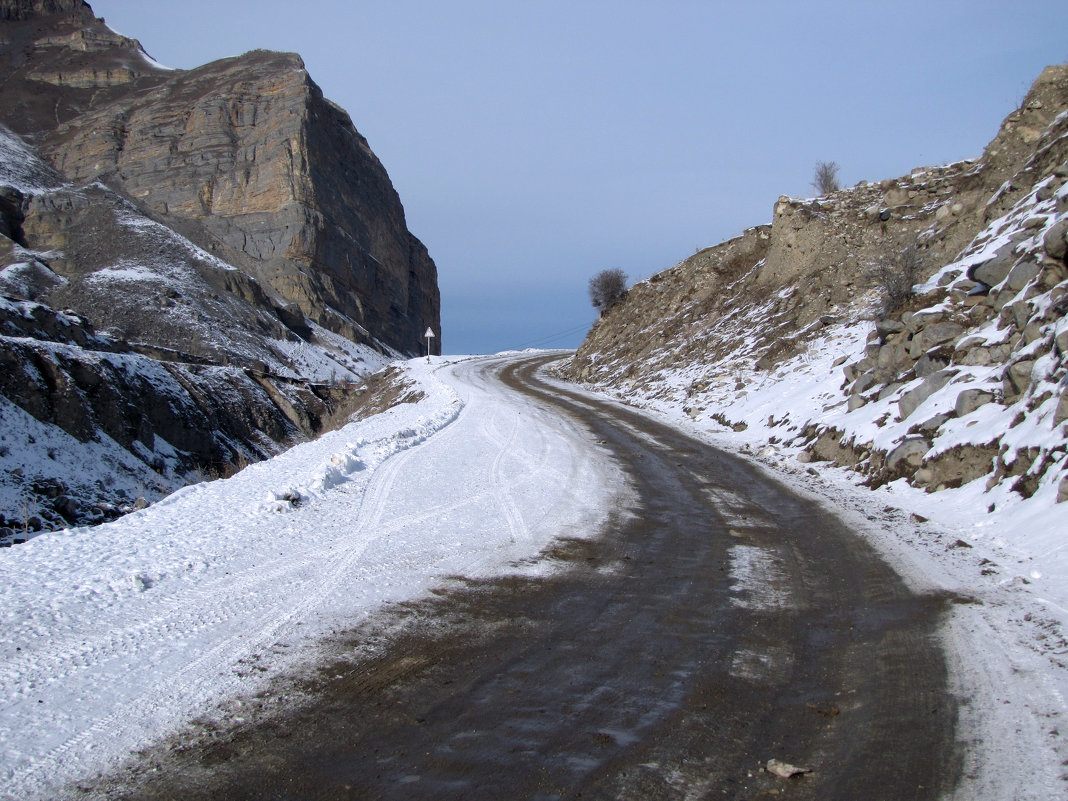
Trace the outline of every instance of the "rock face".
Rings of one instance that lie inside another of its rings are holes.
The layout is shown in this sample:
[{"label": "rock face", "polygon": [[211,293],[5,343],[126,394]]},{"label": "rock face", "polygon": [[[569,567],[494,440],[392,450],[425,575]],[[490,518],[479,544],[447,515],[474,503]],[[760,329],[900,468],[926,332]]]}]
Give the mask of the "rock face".
[{"label": "rock face", "polygon": [[[308,318],[350,339],[381,342],[402,352],[418,353],[424,328],[440,329],[436,269],[422,244],[406,230],[403,207],[384,169],[345,112],[324,98],[297,55],[258,51],[188,71],[166,71],[149,60],[137,42],[114,34],[78,2],[8,2],[3,6],[9,23],[3,55],[10,77],[0,93],[0,121],[16,132],[34,137],[46,159],[69,180],[80,183],[102,182],[209,252],[248,272],[284,304],[295,304]],[[28,246],[45,249],[47,241],[30,241]]]},{"label": "rock face", "polygon": [[[769,442],[803,444],[805,461],[831,460],[865,474],[872,487],[901,478],[933,492],[986,477],[988,490],[1002,484],[1026,498],[1041,490],[1064,500],[1068,469],[1068,266],[1065,262],[1068,215],[1068,65],[1044,69],[1019,109],[1011,112],[980,160],[914,170],[906,177],[859,185],[816,199],[779,198],[771,225],[751,229],[739,238],[701,252],[629,290],[627,298],[599,319],[571,362],[569,375],[638,398],[677,404],[694,419],[708,417],[736,430],[754,426],[754,416],[730,419],[728,409],[747,408],[747,393],[765,397],[770,386],[791,397],[793,377],[812,373],[807,363],[813,351],[835,351],[844,382],[811,397],[812,408],[796,408],[759,426],[770,433]],[[920,270],[903,288],[890,285],[905,273],[907,252]]]},{"label": "rock face", "polygon": [[158,86],[86,112],[55,130],[41,148],[58,171],[78,182],[102,181],[164,220],[172,220],[192,241],[247,271],[322,326],[353,339],[374,337],[401,351],[416,352],[426,326],[439,327],[435,268],[424,247],[406,230],[401,202],[378,160],[342,110],[325,100],[296,55],[256,52],[178,74]]},{"label": "rock face", "polygon": [[142,496],[149,501],[182,485],[275,453],[330,426],[353,383],[400,355],[419,353],[426,326],[440,333],[436,268],[422,244],[406,228],[403,208],[385,170],[345,112],[324,98],[297,55],[258,51],[186,71],[166,70],[147,56],[138,42],[113,32],[80,0],[0,0],[0,317],[0,529],[17,524],[27,508],[40,528],[96,520]]}]

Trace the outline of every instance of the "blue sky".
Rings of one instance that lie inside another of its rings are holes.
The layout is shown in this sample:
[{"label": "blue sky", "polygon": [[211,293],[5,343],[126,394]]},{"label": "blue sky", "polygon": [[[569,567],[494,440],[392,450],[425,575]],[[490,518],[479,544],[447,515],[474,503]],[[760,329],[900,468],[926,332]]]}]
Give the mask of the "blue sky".
[{"label": "blue sky", "polygon": [[844,184],[899,176],[912,168],[977,156],[1044,66],[1068,60],[1068,2],[1000,2],[759,2],[556,0],[306,0],[300,4],[270,0],[90,0],[95,12],[169,66],[188,68],[258,47],[299,52],[325,95],[345,108],[386,167],[404,203],[409,229],[426,244],[439,269],[445,353],[483,353],[530,345],[575,347],[595,317],[585,289],[589,276],[606,267],[620,267],[633,279],[644,278],[753,225],[769,222],[778,195],[808,195],[816,161],[837,161]]}]

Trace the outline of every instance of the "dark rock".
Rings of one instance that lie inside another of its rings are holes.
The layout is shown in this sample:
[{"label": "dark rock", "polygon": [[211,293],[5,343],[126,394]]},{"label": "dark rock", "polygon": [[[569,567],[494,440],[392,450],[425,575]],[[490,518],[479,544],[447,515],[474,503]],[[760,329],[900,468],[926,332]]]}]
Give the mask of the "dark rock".
[{"label": "dark rock", "polygon": [[910,468],[919,468],[923,463],[923,458],[931,447],[931,442],[924,438],[909,437],[887,454],[885,463],[886,469],[892,473],[900,473],[905,472]]},{"label": "dark rock", "polygon": [[1010,290],[1018,292],[1042,273],[1042,267],[1035,261],[1031,259],[1024,259],[1015,265],[1010,271],[1007,277],[1006,285]]},{"label": "dark rock", "polygon": [[910,429],[910,433],[914,431],[920,432],[929,436],[933,436],[943,424],[949,420],[954,418],[955,414],[943,413],[939,413]]},{"label": "dark rock", "polygon": [[912,358],[918,359],[933,347],[954,340],[964,332],[963,326],[952,322],[939,322],[932,325],[928,325],[919,330],[914,336],[909,348],[909,353]]},{"label": "dark rock", "polygon": [[900,321],[891,319],[881,319],[876,322],[876,331],[881,339],[885,341],[891,334],[897,333],[902,331],[906,328]]},{"label": "dark rock", "polygon": [[994,393],[985,390],[972,388],[962,391],[957,397],[955,405],[955,412],[958,417],[963,417],[980,407],[986,404],[994,401]]},{"label": "dark rock", "polygon": [[87,22],[93,19],[92,11],[88,4],[80,0],[0,0],[0,20],[16,21],[27,20],[47,16],[67,16],[83,22]]},{"label": "dark rock", "polygon": [[1035,362],[1030,360],[1023,360],[1010,364],[1006,369],[1004,375],[1005,382],[1010,386],[1015,395],[1023,394],[1031,384],[1031,375]]},{"label": "dark rock", "polygon": [[914,366],[915,375],[919,378],[924,378],[947,367],[949,363],[949,359],[945,356],[941,354],[936,353],[934,354],[926,354],[917,361]]},{"label": "dark rock", "polygon": [[927,376],[919,386],[905,394],[899,401],[899,408],[901,419],[906,419],[925,401],[948,384],[956,372],[948,369]]},{"label": "dark rock", "polygon": [[1052,226],[1046,233],[1043,240],[1043,245],[1047,254],[1054,258],[1064,260],[1068,249],[1068,218],[1059,221]]},{"label": "dark rock", "polygon": [[1015,251],[1018,243],[1014,240],[1001,247],[990,260],[970,268],[968,272],[968,277],[975,281],[979,282],[991,287],[999,285],[1008,275],[1017,259]]}]

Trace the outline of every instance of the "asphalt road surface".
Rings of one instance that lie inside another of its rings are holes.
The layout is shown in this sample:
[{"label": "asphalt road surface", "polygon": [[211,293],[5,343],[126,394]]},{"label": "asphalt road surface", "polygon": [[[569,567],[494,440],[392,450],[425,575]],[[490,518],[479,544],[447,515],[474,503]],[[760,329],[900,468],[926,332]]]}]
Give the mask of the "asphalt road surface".
[{"label": "asphalt road surface", "polygon": [[[545,357],[495,367],[507,388],[534,396],[583,422],[623,465],[637,491],[636,506],[620,510],[602,537],[559,541],[548,555],[565,566],[548,577],[517,577],[451,585],[430,601],[393,610],[336,645],[339,654],[375,637],[385,644],[360,663],[341,658],[304,684],[310,700],[295,711],[162,746],[147,754],[132,786],[110,788],[108,796],[144,799],[797,799],[889,801],[938,798],[956,783],[961,759],[954,738],[955,707],[936,633],[941,614],[954,597],[914,595],[866,543],[820,505],[798,497],[750,465],[633,411],[547,386],[535,374]],[[765,770],[773,759],[807,771],[788,779]]]}]

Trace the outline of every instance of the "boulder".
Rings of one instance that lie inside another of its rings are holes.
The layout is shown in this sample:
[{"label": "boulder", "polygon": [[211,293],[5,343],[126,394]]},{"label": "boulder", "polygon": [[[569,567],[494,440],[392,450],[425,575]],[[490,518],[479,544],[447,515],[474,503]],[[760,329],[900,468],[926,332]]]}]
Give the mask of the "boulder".
[{"label": "boulder", "polygon": [[890,335],[906,330],[904,324],[899,321],[891,319],[883,319],[876,322],[876,331],[881,339],[885,341]]},{"label": "boulder", "polygon": [[1007,367],[1004,373],[1004,380],[1011,388],[1016,395],[1023,394],[1031,384],[1031,378],[1032,372],[1035,362],[1030,360],[1022,360],[1011,364]]},{"label": "boulder", "polygon": [[889,452],[886,458],[885,467],[892,473],[912,472],[907,468],[919,468],[923,463],[924,456],[930,451],[931,443],[927,439],[920,437],[909,437]]},{"label": "boulder", "polygon": [[918,431],[928,435],[932,435],[937,432],[940,427],[946,422],[955,416],[949,413],[941,413],[935,415],[914,427]]},{"label": "boulder", "polygon": [[894,382],[886,385],[879,392],[877,398],[880,400],[890,397],[897,393],[899,389],[903,386],[903,382]]},{"label": "boulder", "polygon": [[947,385],[956,373],[955,370],[946,369],[927,376],[919,386],[905,394],[899,401],[899,409],[901,420],[907,419],[922,404],[930,397]]},{"label": "boulder", "polygon": [[859,395],[876,385],[877,381],[872,373],[864,373],[857,378],[851,389],[851,394],[855,395]]},{"label": "boulder", "polygon": [[997,286],[1007,277],[1017,258],[1016,253],[1017,241],[1013,240],[999,248],[990,260],[971,267],[968,272],[968,277],[991,287]]},{"label": "boulder", "polygon": [[964,332],[964,328],[959,324],[951,322],[941,322],[921,328],[914,336],[909,349],[909,355],[914,359],[918,359],[933,347],[954,340]]},{"label": "boulder", "polygon": [[1064,260],[1068,249],[1068,217],[1054,224],[1046,233],[1043,240],[1043,245],[1045,250],[1048,255],[1056,259]]},{"label": "boulder", "polygon": [[906,348],[900,344],[888,344],[881,347],[878,353],[876,360],[877,367],[881,368],[885,370],[896,371],[901,367],[907,365],[911,365],[912,361]]},{"label": "boulder", "polygon": [[926,354],[917,361],[914,366],[915,375],[919,378],[924,378],[947,367],[949,363],[948,358],[937,353],[935,354]]},{"label": "boulder", "polygon": [[1056,426],[1068,419],[1068,390],[1062,390],[1054,416],[1054,425]]},{"label": "boulder", "polygon": [[986,390],[974,388],[965,390],[958,394],[955,406],[955,410],[957,417],[963,417],[980,407],[994,400],[994,394]]},{"label": "boulder", "polygon": [[989,349],[984,347],[975,347],[970,349],[957,359],[957,363],[966,366],[987,366],[993,363]]},{"label": "boulder", "polygon": [[1042,273],[1042,267],[1035,261],[1031,259],[1025,259],[1016,264],[1010,271],[1007,277],[1006,285],[1010,290],[1018,292]]}]

